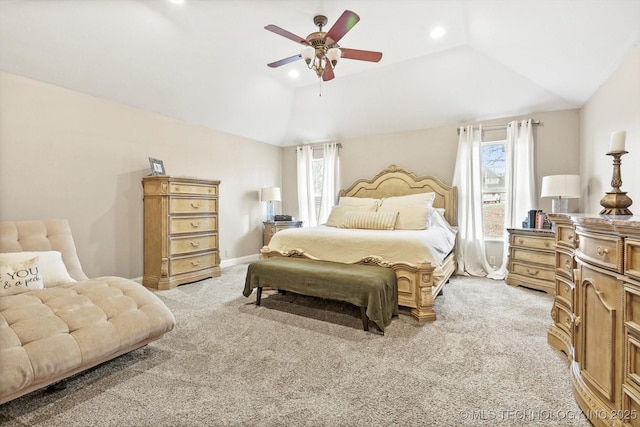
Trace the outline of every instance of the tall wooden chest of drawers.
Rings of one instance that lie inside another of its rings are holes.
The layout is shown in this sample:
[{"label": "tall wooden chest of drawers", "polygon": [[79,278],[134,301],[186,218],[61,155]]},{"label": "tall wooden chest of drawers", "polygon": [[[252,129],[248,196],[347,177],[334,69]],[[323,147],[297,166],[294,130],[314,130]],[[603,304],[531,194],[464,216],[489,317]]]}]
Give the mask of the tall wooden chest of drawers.
[{"label": "tall wooden chest of drawers", "polygon": [[144,265],[143,286],[159,289],[169,289],[178,285],[220,275],[218,232],[218,199],[219,181],[167,176],[166,175],[143,177],[144,199]]},{"label": "tall wooden chest of drawers", "polygon": [[556,291],[555,280],[555,249],[554,234],[551,230],[537,229],[524,229],[508,229],[509,235],[509,248],[506,283],[513,286],[522,286],[544,291],[554,295]]}]

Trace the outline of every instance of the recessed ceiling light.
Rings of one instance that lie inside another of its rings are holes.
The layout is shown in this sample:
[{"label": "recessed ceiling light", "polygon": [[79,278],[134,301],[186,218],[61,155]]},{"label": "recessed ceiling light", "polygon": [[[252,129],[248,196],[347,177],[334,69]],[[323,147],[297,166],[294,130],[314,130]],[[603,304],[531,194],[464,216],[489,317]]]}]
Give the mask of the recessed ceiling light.
[{"label": "recessed ceiling light", "polygon": [[172,3],[177,4],[184,4],[185,0],[168,0]]},{"label": "recessed ceiling light", "polygon": [[445,31],[444,28],[440,27],[435,27],[430,33],[430,37],[434,39],[437,39],[442,37],[445,35]]},{"label": "recessed ceiling light", "polygon": [[290,78],[294,79],[298,78],[300,74],[298,70],[296,69],[291,69],[288,74]]}]

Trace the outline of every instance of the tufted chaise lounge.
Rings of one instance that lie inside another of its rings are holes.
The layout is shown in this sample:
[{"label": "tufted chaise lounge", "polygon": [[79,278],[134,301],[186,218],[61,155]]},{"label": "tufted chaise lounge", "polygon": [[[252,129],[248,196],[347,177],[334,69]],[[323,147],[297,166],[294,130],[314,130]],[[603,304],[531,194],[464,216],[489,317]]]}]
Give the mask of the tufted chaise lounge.
[{"label": "tufted chaise lounge", "polygon": [[0,404],[65,378],[148,344],[174,328],[174,316],[158,297],[138,283],[120,277],[101,277],[88,279],[81,267],[67,220],[44,221],[0,222],[0,252],[43,251],[60,251],[68,273],[77,282],[0,297]]}]

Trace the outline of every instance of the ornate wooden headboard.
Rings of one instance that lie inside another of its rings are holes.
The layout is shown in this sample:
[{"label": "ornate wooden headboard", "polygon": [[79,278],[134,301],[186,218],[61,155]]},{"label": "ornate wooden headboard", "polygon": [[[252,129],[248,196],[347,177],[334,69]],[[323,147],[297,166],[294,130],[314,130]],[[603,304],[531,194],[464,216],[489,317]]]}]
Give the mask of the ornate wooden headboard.
[{"label": "ornate wooden headboard", "polygon": [[380,198],[413,194],[433,191],[436,195],[433,206],[445,209],[445,217],[451,225],[457,225],[457,194],[456,187],[448,185],[438,178],[433,176],[417,176],[411,172],[395,165],[391,165],[370,179],[361,179],[352,184],[349,188],[340,191],[339,196],[362,197]]}]

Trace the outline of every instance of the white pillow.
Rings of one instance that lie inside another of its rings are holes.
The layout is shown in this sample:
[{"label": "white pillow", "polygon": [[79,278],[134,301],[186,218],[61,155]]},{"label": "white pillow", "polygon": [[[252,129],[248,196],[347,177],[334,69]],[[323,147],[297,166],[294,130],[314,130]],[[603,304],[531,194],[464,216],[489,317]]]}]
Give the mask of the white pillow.
[{"label": "white pillow", "polygon": [[418,206],[431,207],[435,198],[435,192],[427,192],[425,193],[420,193],[403,196],[395,196],[382,199],[382,202],[380,206],[388,207],[407,206]]},{"label": "white pillow", "polygon": [[325,225],[331,227],[340,227],[345,213],[350,211],[354,211],[375,212],[377,206],[371,205],[346,205],[342,206],[334,206],[329,216]]},{"label": "white pillow", "polygon": [[380,199],[373,198],[369,198],[351,197],[343,196],[345,197],[340,197],[338,205],[343,206],[363,206],[372,207],[373,205],[373,210],[379,206],[381,201]]},{"label": "white pillow", "polygon": [[75,281],[69,274],[62,260],[61,252],[56,251],[29,251],[25,252],[5,253],[0,253],[0,264],[23,262],[35,257],[39,257],[39,262],[40,274],[44,282],[44,287],[48,288]]},{"label": "white pillow", "polygon": [[387,211],[389,212],[348,211],[343,216],[340,228],[348,228],[380,230],[393,230],[394,228],[397,216],[397,212]]},{"label": "white pillow", "polygon": [[453,232],[453,233],[457,233],[457,228],[450,225],[448,221],[444,217],[438,209],[434,209],[432,215],[430,215],[430,225],[437,227],[441,227]]},{"label": "white pillow", "polygon": [[21,262],[6,263],[0,263],[0,296],[14,295],[36,289],[44,289],[44,283],[39,271],[39,267],[38,256]]}]

